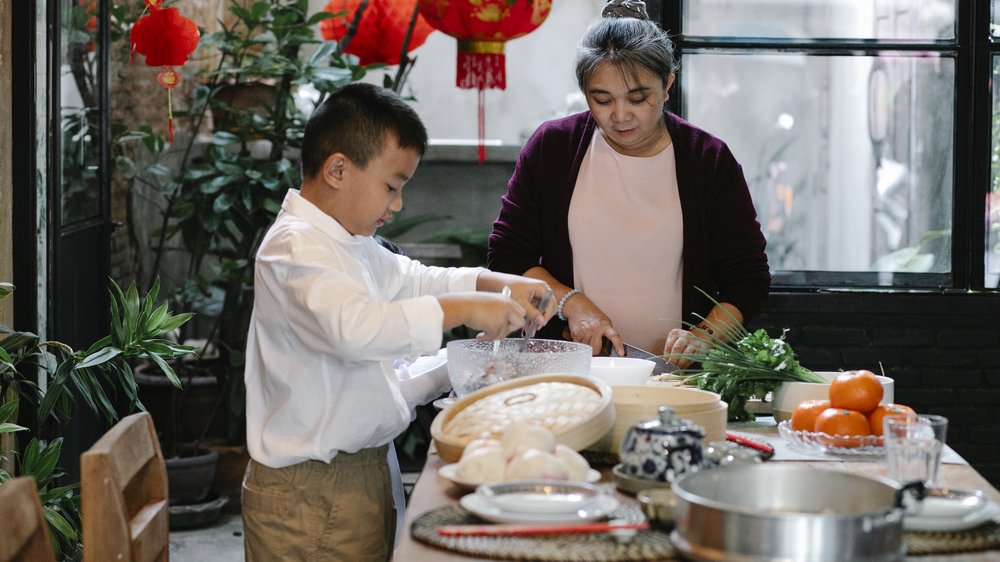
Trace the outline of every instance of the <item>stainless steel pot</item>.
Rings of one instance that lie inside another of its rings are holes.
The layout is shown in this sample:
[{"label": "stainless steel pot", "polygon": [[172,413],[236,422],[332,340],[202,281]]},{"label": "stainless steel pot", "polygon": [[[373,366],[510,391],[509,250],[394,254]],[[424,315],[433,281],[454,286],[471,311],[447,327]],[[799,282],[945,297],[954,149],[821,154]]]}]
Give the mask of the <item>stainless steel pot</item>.
[{"label": "stainless steel pot", "polygon": [[699,561],[754,562],[761,561],[823,561],[879,562],[903,560],[904,553],[902,521],[905,501],[922,495],[922,485],[918,482],[900,489],[890,480],[788,463],[730,466],[689,474],[672,484],[677,500],[675,528],[671,538],[683,557]]}]

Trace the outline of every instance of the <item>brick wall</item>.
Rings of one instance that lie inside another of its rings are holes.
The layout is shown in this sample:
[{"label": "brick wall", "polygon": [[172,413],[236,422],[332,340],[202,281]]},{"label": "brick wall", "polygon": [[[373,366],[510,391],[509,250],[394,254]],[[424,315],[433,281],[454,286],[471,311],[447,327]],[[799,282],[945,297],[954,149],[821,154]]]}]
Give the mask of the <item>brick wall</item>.
[{"label": "brick wall", "polygon": [[813,370],[868,369],[895,379],[895,401],[912,407],[920,413],[940,414],[949,418],[948,443],[994,485],[1000,487],[1000,294],[919,295],[915,294],[787,293],[773,291],[763,312],[749,326],[766,328],[773,337],[779,335],[782,328],[789,328],[787,339],[805,366]]}]

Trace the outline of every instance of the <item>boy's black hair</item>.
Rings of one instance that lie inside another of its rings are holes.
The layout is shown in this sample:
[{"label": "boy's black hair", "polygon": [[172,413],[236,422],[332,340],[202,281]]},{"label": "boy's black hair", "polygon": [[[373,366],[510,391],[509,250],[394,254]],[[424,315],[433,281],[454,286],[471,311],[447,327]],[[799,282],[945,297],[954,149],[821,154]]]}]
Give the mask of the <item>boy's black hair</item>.
[{"label": "boy's black hair", "polygon": [[313,178],[320,172],[323,163],[329,155],[339,151],[347,156],[354,165],[364,169],[370,160],[380,154],[385,143],[395,138],[400,148],[414,149],[422,156],[425,152],[428,140],[426,129],[419,117],[409,104],[393,91],[367,83],[352,83],[332,94],[315,109],[306,124],[302,144],[301,158],[302,174],[304,178]]}]

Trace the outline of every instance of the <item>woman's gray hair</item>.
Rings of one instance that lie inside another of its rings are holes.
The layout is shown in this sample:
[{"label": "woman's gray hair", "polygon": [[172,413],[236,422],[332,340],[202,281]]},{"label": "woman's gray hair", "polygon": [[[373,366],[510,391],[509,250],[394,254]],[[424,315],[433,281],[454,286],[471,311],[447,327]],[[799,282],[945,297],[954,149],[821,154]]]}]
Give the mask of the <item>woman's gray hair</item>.
[{"label": "woman's gray hair", "polygon": [[666,32],[655,22],[648,19],[645,10],[645,3],[634,0],[610,0],[603,9],[601,19],[591,24],[584,33],[578,45],[576,57],[576,76],[580,89],[585,92],[587,83],[598,67],[606,62],[635,79],[638,68],[644,68],[661,78],[665,86],[669,75],[675,72],[677,68],[673,44]]}]

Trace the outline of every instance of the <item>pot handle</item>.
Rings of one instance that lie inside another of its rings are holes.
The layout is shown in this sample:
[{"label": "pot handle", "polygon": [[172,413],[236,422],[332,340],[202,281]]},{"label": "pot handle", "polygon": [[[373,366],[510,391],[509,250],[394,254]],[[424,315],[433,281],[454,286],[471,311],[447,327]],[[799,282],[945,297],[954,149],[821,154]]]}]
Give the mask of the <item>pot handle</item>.
[{"label": "pot handle", "polygon": [[925,497],[927,489],[923,481],[912,481],[903,485],[897,492],[895,502],[895,507],[903,509],[905,514],[912,514]]}]

